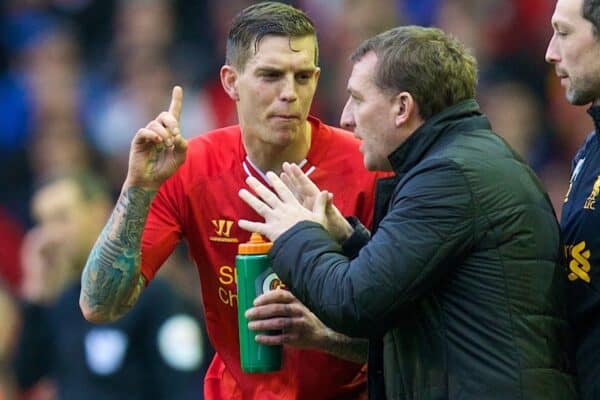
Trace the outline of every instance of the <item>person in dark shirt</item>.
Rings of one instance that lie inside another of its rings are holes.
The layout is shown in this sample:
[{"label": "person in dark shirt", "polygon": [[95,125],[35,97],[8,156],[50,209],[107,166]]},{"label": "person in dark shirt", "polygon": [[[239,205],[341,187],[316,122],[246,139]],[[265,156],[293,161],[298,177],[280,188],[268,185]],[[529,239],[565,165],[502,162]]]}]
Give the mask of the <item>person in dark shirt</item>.
[{"label": "person in dark shirt", "polygon": [[600,0],[558,0],[552,19],[553,33],[546,52],[546,60],[553,65],[566,93],[566,99],[573,105],[591,105],[588,111],[595,124],[595,130],[590,134],[573,159],[570,184],[565,197],[561,217],[561,224],[568,270],[569,314],[573,325],[576,365],[580,389],[584,400],[600,400],[600,227],[600,214],[596,203],[600,190],[600,139],[599,135],[600,121]]},{"label": "person in dark shirt", "polygon": [[21,389],[33,387],[44,378],[54,381],[58,399],[174,399],[189,400],[202,398],[203,375],[212,355],[201,321],[201,308],[174,291],[167,279],[156,279],[146,290],[138,303],[127,316],[117,322],[100,326],[87,322],[82,316],[78,303],[80,288],[79,277],[87,254],[110,209],[110,200],[102,188],[88,177],[60,177],[42,185],[33,197],[32,207],[34,216],[38,223],[26,236],[22,250],[24,273],[21,310],[23,323],[13,363],[17,382]]}]

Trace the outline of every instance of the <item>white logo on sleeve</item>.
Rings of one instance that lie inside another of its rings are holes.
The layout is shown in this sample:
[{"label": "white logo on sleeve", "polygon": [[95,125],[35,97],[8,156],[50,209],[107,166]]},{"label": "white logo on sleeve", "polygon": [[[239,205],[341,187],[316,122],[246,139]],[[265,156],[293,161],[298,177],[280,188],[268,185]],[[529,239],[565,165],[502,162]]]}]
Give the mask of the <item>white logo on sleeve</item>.
[{"label": "white logo on sleeve", "polygon": [[205,351],[203,347],[202,332],[198,323],[195,319],[188,315],[178,314],[166,320],[159,330],[158,335],[158,345],[160,353],[167,364],[171,367],[178,370],[190,371],[198,368],[205,356]]},{"label": "white logo on sleeve", "polygon": [[128,344],[128,338],[124,332],[115,329],[105,328],[97,328],[89,331],[85,338],[85,352],[87,364],[91,371],[99,375],[108,375],[113,373],[119,369],[123,362]]}]

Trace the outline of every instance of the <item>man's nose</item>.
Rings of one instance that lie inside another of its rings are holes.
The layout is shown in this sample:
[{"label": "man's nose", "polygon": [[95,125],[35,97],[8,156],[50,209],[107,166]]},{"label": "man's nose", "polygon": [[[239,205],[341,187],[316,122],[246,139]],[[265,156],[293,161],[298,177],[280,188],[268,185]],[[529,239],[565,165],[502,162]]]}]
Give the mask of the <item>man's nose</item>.
[{"label": "man's nose", "polygon": [[355,127],[355,123],[353,115],[351,110],[351,106],[350,101],[352,100],[350,99],[349,98],[345,105],[340,118],[340,126],[345,129],[352,131],[353,131]]},{"label": "man's nose", "polygon": [[296,83],[294,78],[295,77],[291,76],[284,79],[282,84],[283,86],[281,90],[280,97],[283,101],[292,102],[297,99],[297,92]]},{"label": "man's nose", "polygon": [[557,63],[559,61],[559,57],[557,49],[556,40],[556,36],[557,35],[553,34],[548,44],[547,50],[546,51],[545,58],[546,62],[553,64]]}]

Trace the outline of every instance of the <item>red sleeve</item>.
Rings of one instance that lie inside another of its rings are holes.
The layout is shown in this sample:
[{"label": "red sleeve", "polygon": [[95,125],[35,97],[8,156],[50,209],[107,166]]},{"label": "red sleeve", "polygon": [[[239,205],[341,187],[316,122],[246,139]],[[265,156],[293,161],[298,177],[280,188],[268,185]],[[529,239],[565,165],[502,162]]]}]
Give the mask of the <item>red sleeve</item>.
[{"label": "red sleeve", "polygon": [[181,222],[183,219],[181,214],[185,208],[185,197],[183,188],[178,170],[178,172],[163,184],[153,201],[151,206],[144,230],[142,240],[142,263],[141,272],[148,282],[151,281],[164,262],[170,255],[182,237],[183,228]]}]

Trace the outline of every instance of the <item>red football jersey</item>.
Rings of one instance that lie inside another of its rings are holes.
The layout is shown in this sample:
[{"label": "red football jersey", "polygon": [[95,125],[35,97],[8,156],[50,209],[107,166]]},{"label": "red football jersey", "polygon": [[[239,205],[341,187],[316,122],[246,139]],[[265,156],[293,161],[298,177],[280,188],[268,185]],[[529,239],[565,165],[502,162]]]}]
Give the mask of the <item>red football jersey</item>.
[{"label": "red football jersey", "polygon": [[[208,334],[217,353],[205,377],[205,395],[207,399],[305,399],[366,398],[366,370],[363,365],[352,363],[321,352],[284,346],[281,370],[273,373],[249,374],[242,372],[239,359],[239,344],[237,314],[237,298],[234,266],[238,245],[249,240],[250,234],[237,226],[238,219],[261,220],[259,216],[238,197],[238,191],[246,185],[245,180],[250,174],[264,182],[263,176],[248,159],[243,145],[239,125],[208,132],[190,140],[186,160],[174,175],[162,185],[151,206],[143,237],[142,250],[142,274],[150,280],[181,239],[185,237],[199,273]],[[311,148],[302,167],[318,187],[334,193],[334,203],[344,215],[355,215],[368,227],[372,222],[373,202],[376,174],[366,171],[361,154],[358,149],[359,142],[350,133],[326,125],[311,116],[312,136]]]}]

